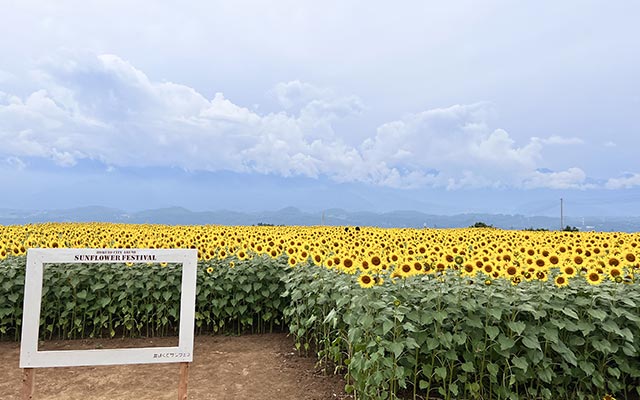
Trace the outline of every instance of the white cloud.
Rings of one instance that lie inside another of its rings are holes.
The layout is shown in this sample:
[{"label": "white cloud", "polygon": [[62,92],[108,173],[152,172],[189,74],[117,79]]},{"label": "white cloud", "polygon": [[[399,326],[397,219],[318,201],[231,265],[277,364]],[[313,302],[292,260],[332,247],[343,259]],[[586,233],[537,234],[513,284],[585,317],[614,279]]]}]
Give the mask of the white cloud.
[{"label": "white cloud", "polygon": [[[535,169],[540,159],[543,145],[539,140],[531,140],[526,144],[518,146],[505,130],[499,129],[491,129],[486,122],[487,116],[491,112],[490,105],[483,103],[468,105],[459,105],[407,115],[403,119],[387,123],[378,128],[376,136],[365,141],[360,147],[366,164],[371,163],[378,164],[383,161],[389,166],[389,172],[394,168],[420,171],[435,170],[440,171],[433,183],[453,189],[464,186],[493,187],[506,185],[511,186],[517,185],[531,171]],[[371,180],[375,182],[378,178],[371,176]]]},{"label": "white cloud", "polygon": [[113,168],[124,166],[173,166],[193,170],[226,170],[290,176],[299,175],[310,177],[326,176],[340,182],[358,181],[399,188],[433,186],[454,189],[465,187],[584,187],[586,176],[580,168],[572,168],[559,172],[539,172],[545,146],[581,144],[581,139],[555,136],[544,138],[534,137],[520,144],[504,130],[490,127],[488,121],[493,108],[487,103],[453,106],[409,114],[400,119],[382,124],[373,135],[357,146],[347,145],[343,136],[334,129],[336,122],[360,114],[365,107],[357,96],[338,96],[333,91],[298,81],[277,84],[273,92],[286,111],[263,114],[235,104],[219,92],[210,100],[190,87],[176,83],[155,81],[126,61],[114,55],[75,54],[46,61],[38,72],[42,88],[23,99],[0,92],[0,139],[4,145],[0,153],[12,157],[41,157],[50,159],[59,165],[69,167],[84,159],[98,160]]},{"label": "white cloud", "polygon": [[607,147],[615,147],[618,145],[614,142],[612,141],[608,141],[604,143],[604,146]]},{"label": "white cloud", "polygon": [[27,165],[24,161],[17,157],[10,156],[12,157],[8,157],[4,160],[3,164],[15,170],[21,171],[25,169]]},{"label": "white cloud", "polygon": [[625,189],[640,186],[640,173],[634,173],[632,174],[628,174],[622,177],[618,178],[611,178],[606,182],[605,187],[608,189]]},{"label": "white cloud", "polygon": [[586,189],[591,187],[591,185],[586,183],[587,179],[586,173],[580,168],[573,167],[566,170],[557,172],[551,171],[534,171],[524,183],[524,187],[529,188],[540,188],[563,189]]},{"label": "white cloud", "polygon": [[283,82],[277,84],[272,91],[281,106],[287,109],[291,108],[297,105],[304,105],[314,100],[331,96],[331,92],[327,89],[319,88],[314,85],[296,80],[293,81]]}]

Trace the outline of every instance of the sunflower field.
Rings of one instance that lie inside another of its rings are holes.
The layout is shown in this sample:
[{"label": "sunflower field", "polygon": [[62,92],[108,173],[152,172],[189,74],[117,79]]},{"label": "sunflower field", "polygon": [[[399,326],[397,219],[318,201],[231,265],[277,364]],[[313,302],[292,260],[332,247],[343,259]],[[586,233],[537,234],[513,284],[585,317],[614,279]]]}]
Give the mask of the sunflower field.
[{"label": "sunflower field", "polygon": [[[26,252],[31,248],[197,248],[199,260],[195,324],[198,334],[238,334],[286,330],[294,337],[298,351],[318,357],[318,364],[328,372],[342,374],[347,380],[345,390],[358,399],[634,399],[640,391],[640,234],[583,232],[533,232],[492,229],[384,229],[365,227],[246,227],[52,223],[20,226],[0,226],[0,340],[20,340]],[[175,335],[178,325],[181,269],[176,265],[135,263],[45,265],[40,334],[43,340],[95,337],[139,337]]]}]

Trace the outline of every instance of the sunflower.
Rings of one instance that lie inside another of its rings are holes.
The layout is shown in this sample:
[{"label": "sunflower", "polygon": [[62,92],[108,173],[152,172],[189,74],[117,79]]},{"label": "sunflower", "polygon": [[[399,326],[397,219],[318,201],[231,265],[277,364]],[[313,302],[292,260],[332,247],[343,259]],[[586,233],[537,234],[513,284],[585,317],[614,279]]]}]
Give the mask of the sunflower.
[{"label": "sunflower", "polygon": [[515,266],[511,265],[512,266],[507,267],[506,271],[506,275],[510,277],[512,277],[516,275],[518,271],[518,270]]},{"label": "sunflower", "polygon": [[403,276],[404,277],[410,276],[414,274],[414,270],[410,264],[404,263],[398,269]]},{"label": "sunflower", "polygon": [[373,256],[372,256],[370,260],[370,264],[375,267],[376,267],[380,266],[381,262],[381,260],[379,256],[375,255]]},{"label": "sunflower", "polygon": [[359,275],[358,280],[360,287],[365,288],[370,288],[374,286],[375,285],[375,281],[371,275],[364,273],[363,273]]},{"label": "sunflower", "polygon": [[206,272],[209,274],[213,273],[214,269],[214,268],[210,266],[210,268],[209,266],[206,270]]},{"label": "sunflower", "polygon": [[420,262],[416,261],[413,264],[413,269],[415,273],[424,273],[423,266]]},{"label": "sunflower", "polygon": [[462,274],[466,276],[471,276],[475,275],[476,270],[472,264],[471,263],[467,263],[463,266],[462,270]]},{"label": "sunflower", "polygon": [[636,255],[631,252],[626,252],[624,256],[624,258],[627,262],[632,263],[634,263],[636,260]]},{"label": "sunflower", "polygon": [[614,280],[618,277],[621,277],[622,273],[621,269],[618,267],[611,267],[608,269],[608,273],[610,277]]},{"label": "sunflower", "polygon": [[315,265],[318,266],[322,264],[322,256],[319,254],[314,254],[312,258]]},{"label": "sunflower", "polygon": [[490,263],[488,263],[483,265],[483,269],[486,274],[491,274],[493,271],[493,265]]},{"label": "sunflower", "polygon": [[554,282],[557,287],[563,287],[568,285],[569,283],[569,281],[566,276],[561,274],[555,277]]},{"label": "sunflower", "polygon": [[577,272],[575,268],[573,266],[569,265],[568,265],[564,267],[563,268],[562,270],[565,275],[570,278],[575,276]]},{"label": "sunflower", "polygon": [[345,258],[342,262],[343,267],[346,269],[351,269],[354,265],[353,261],[349,258]]},{"label": "sunflower", "polygon": [[540,270],[542,271],[537,271],[535,274],[536,279],[540,280],[541,281],[547,281],[548,277],[547,273],[548,272]]},{"label": "sunflower", "polygon": [[593,270],[592,270],[587,273],[586,278],[588,283],[592,285],[596,285],[600,284],[603,280],[604,276],[600,274]]},{"label": "sunflower", "polygon": [[617,257],[613,256],[608,259],[608,265],[611,267],[617,267],[620,263],[620,262]]}]

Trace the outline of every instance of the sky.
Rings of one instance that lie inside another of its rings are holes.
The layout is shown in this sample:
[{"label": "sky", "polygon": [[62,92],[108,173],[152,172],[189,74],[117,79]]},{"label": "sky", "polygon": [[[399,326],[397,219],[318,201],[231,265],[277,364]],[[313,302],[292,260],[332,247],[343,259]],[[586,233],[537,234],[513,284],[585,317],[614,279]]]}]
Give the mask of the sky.
[{"label": "sky", "polygon": [[152,1],[0,1],[0,209],[48,209],[98,205],[132,210],[176,206],[199,210],[261,211],[293,206],[308,211],[336,208],[371,211],[412,210],[442,214],[477,212],[536,215],[559,214],[559,199],[563,197],[566,215],[640,215],[640,29],[636,23],[640,3],[589,1],[333,1]]}]

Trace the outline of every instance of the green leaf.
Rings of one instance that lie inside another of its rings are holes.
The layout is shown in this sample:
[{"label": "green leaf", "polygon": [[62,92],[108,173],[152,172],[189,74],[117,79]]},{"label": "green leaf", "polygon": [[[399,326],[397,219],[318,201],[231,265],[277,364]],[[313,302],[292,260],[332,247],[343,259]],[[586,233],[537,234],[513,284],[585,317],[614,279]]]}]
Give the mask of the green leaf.
[{"label": "green leaf", "polygon": [[505,351],[511,349],[515,345],[515,341],[512,339],[502,334],[498,337],[498,342],[502,351]]},{"label": "green leaf", "polygon": [[460,333],[455,333],[453,336],[453,341],[459,345],[461,346],[465,344],[466,343],[468,338],[467,334],[463,332],[458,332]]},{"label": "green leaf", "polygon": [[383,335],[385,335],[389,332],[391,331],[391,330],[394,326],[394,322],[390,320],[386,319],[383,322],[382,327],[382,331]]},{"label": "green leaf", "polygon": [[594,372],[596,368],[595,368],[594,364],[587,361],[579,361],[578,364],[579,368],[583,371],[584,371],[587,376],[591,376]]},{"label": "green leaf", "polygon": [[469,315],[466,320],[466,324],[471,327],[478,328],[483,328],[483,324],[480,318],[476,315]]},{"label": "green leaf", "polygon": [[367,330],[368,329],[373,325],[374,321],[374,317],[368,314],[365,314],[360,317],[359,323],[363,329]]},{"label": "green leaf", "polygon": [[593,324],[586,320],[581,320],[576,323],[576,324],[578,328],[585,337],[587,336],[596,329],[594,324]]},{"label": "green leaf", "polygon": [[393,342],[388,345],[390,351],[394,353],[395,357],[398,358],[400,357],[403,351],[404,347],[403,343],[397,342]]},{"label": "green leaf", "polygon": [[98,301],[98,305],[102,308],[106,307],[111,301],[111,299],[107,297],[103,298],[100,298]]},{"label": "green leaf", "polygon": [[537,337],[533,336],[527,336],[523,337],[522,342],[524,346],[530,349],[534,349],[541,350],[540,344]]},{"label": "green leaf", "polygon": [[608,367],[607,370],[608,373],[612,376],[619,379],[621,374],[619,369],[614,367]]},{"label": "green leaf", "polygon": [[632,332],[629,328],[625,327],[618,332],[618,334],[625,338],[625,340],[629,342],[633,342],[634,340],[634,336]]},{"label": "green leaf", "polygon": [[497,320],[500,320],[502,316],[502,309],[500,308],[489,308],[487,311],[490,316]]},{"label": "green leaf", "polygon": [[592,346],[597,350],[605,354],[608,354],[612,352],[612,349],[611,344],[608,340],[604,339],[600,339],[602,340],[595,340],[592,342]]},{"label": "green leaf", "polygon": [[444,323],[443,322],[446,318],[448,314],[444,311],[442,310],[438,310],[440,311],[435,312],[433,316],[434,320],[435,320],[440,324]]},{"label": "green leaf", "polygon": [[449,391],[455,396],[457,396],[459,392],[459,389],[457,384],[455,383],[453,383],[449,385]]},{"label": "green leaf", "polygon": [[590,308],[588,310],[587,308],[587,313],[592,317],[601,321],[604,321],[607,317],[607,313],[604,311],[598,309],[594,309]]},{"label": "green leaf", "polygon": [[614,321],[610,319],[605,321],[601,324],[603,330],[610,333],[615,333],[617,334],[620,330],[618,324]]},{"label": "green leaf", "polygon": [[569,308],[564,307],[562,308],[561,309],[562,313],[574,319],[579,319],[579,317],[575,311]]},{"label": "green leaf", "polygon": [[427,351],[431,351],[436,349],[438,348],[440,343],[438,339],[430,337],[430,338],[427,339],[426,343]]},{"label": "green leaf", "polygon": [[507,321],[507,326],[514,332],[518,335],[521,335],[524,330],[525,330],[526,326],[525,322],[519,321],[509,321],[508,323]]},{"label": "green leaf", "polygon": [[474,362],[466,362],[461,365],[461,369],[466,372],[470,373],[475,372],[475,367],[473,363]]},{"label": "green leaf", "polygon": [[605,387],[605,382],[604,378],[598,371],[594,371],[592,377],[591,381],[593,382],[596,387],[601,388],[601,389]]},{"label": "green leaf", "polygon": [[500,332],[499,328],[494,326],[487,326],[485,329],[485,331],[490,340],[493,340],[497,337]]},{"label": "green leaf", "polygon": [[435,368],[435,373],[441,380],[445,380],[445,379],[447,375],[447,369],[444,367],[437,367],[439,368]]},{"label": "green leaf", "polygon": [[512,358],[512,364],[516,367],[521,369],[525,372],[526,372],[528,368],[528,364],[526,358],[522,357],[519,357],[514,355]]},{"label": "green leaf", "polygon": [[547,326],[542,330],[543,336],[548,342],[553,343],[558,343],[559,339],[558,334],[558,330],[555,328],[551,326]]},{"label": "green leaf", "polygon": [[497,377],[499,369],[498,365],[495,364],[490,362],[491,363],[488,363],[486,367],[488,372],[489,372],[492,377]]},{"label": "green leaf", "polygon": [[538,376],[539,376],[542,381],[547,383],[551,383],[555,375],[551,369],[549,368],[544,368],[542,369],[537,371]]}]

